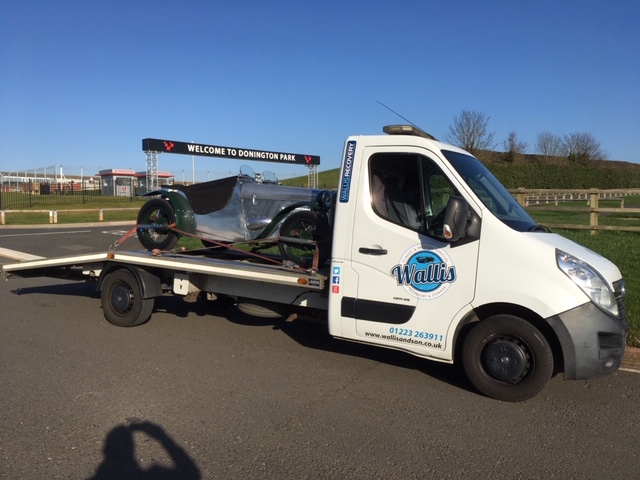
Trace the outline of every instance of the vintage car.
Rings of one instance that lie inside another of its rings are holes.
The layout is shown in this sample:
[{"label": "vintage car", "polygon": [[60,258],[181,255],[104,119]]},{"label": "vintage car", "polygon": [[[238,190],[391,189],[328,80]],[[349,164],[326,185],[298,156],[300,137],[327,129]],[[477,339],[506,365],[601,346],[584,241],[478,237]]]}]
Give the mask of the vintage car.
[{"label": "vintage car", "polygon": [[335,195],[328,191],[279,185],[276,177],[271,171],[256,175],[251,167],[243,166],[239,175],[192,185],[167,185],[145,195],[154,197],[141,207],[137,220],[137,233],[140,243],[148,250],[169,250],[175,246],[180,236],[186,234],[199,238],[207,248],[220,250],[231,244],[249,242],[256,248],[278,244],[282,257],[306,268],[311,265],[317,244],[320,266],[330,256],[330,224],[329,211]]}]

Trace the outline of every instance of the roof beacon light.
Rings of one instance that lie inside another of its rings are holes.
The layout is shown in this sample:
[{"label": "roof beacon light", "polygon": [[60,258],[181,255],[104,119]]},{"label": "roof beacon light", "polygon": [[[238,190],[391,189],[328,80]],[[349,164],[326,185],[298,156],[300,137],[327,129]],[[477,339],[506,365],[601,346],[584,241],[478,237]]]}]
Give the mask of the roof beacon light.
[{"label": "roof beacon light", "polygon": [[389,125],[383,127],[383,132],[390,135],[408,135],[417,136],[433,140],[437,140],[433,136],[422,130],[414,125]]}]

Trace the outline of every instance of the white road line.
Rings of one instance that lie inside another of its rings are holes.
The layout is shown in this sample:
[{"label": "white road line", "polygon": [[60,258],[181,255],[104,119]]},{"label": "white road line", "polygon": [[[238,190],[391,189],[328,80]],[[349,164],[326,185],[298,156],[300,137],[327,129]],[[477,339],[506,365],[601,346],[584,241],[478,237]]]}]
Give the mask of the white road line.
[{"label": "white road line", "polygon": [[18,234],[0,235],[0,238],[15,237],[32,236],[55,235],[63,235],[75,233],[88,233],[92,230],[80,230],[78,231],[74,231],[52,232],[32,233]]},{"label": "white road line", "polygon": [[44,259],[45,257],[38,256],[26,253],[8,249],[0,247],[0,257],[4,257],[19,261],[23,261],[36,260]]},{"label": "white road line", "polygon": [[622,371],[634,373],[640,373],[640,370],[628,368],[622,367],[620,367],[619,370]]}]

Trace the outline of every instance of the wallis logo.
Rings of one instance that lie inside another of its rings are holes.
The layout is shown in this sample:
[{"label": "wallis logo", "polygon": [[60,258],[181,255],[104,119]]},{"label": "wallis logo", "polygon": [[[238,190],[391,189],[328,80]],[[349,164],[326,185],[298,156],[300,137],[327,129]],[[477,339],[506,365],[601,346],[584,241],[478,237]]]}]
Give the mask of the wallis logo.
[{"label": "wallis logo", "polygon": [[445,293],[457,277],[456,267],[452,265],[451,260],[445,251],[441,249],[425,250],[422,245],[415,245],[404,253],[399,263],[392,268],[390,273],[396,280],[398,286],[402,286],[410,294],[421,299],[434,299]]}]

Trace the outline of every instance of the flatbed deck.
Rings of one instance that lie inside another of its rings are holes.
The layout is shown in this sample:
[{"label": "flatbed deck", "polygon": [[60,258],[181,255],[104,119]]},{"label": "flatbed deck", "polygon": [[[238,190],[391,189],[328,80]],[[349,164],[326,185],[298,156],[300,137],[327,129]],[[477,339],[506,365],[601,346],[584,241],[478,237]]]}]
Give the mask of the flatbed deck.
[{"label": "flatbed deck", "polygon": [[326,277],[320,271],[306,270],[296,267],[288,267],[284,265],[264,263],[241,257],[227,258],[179,253],[164,253],[156,256],[149,251],[116,251],[100,252],[78,255],[57,257],[26,261],[0,266],[4,279],[14,276],[24,277],[45,276],[64,278],[94,278],[99,276],[104,264],[116,263],[146,268],[156,268],[195,274],[213,275],[234,279],[263,282],[282,285],[295,286],[318,291],[324,289]]}]

